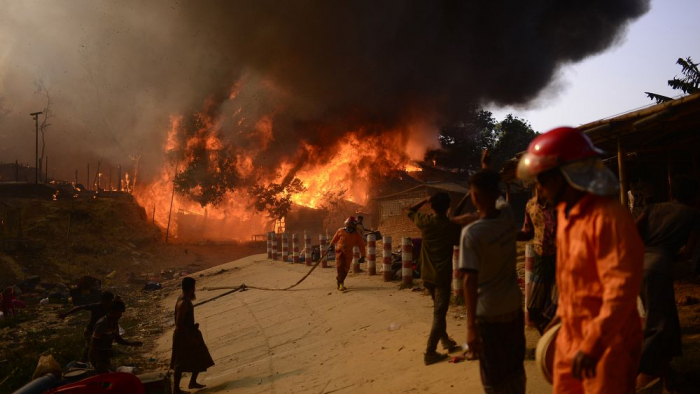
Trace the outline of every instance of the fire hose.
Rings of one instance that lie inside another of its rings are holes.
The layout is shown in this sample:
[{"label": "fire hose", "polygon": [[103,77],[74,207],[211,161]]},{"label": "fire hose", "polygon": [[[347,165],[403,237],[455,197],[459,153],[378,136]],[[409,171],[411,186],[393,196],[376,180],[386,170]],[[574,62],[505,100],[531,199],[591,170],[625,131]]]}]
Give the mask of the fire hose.
[{"label": "fire hose", "polygon": [[242,291],[246,291],[247,289],[251,289],[267,291],[287,291],[292,289],[302,283],[317,267],[323,260],[333,247],[329,247],[320,257],[318,260],[302,278],[292,285],[285,288],[271,288],[256,286],[248,286],[244,284],[234,287],[229,286],[205,288],[203,290],[211,291],[218,290],[228,289],[230,290],[219,295],[206,300],[205,300],[193,305],[196,307],[237,292]]}]

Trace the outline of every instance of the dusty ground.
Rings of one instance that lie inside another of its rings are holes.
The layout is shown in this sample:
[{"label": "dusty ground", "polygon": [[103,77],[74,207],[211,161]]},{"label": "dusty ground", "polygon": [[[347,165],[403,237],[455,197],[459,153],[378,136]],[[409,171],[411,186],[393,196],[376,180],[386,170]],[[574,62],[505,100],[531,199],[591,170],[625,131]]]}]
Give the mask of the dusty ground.
[{"label": "dusty ground", "polygon": [[[411,392],[482,392],[477,362],[453,364],[445,362],[427,367],[423,365],[423,353],[432,318],[432,301],[420,291],[399,290],[398,283],[384,283],[380,276],[370,277],[362,274],[348,278],[349,292],[341,293],[334,289],[335,269],[318,269],[293,291],[279,292],[252,290],[233,294],[196,308],[196,318],[217,364],[200,379],[209,386],[199,393],[239,392],[258,393]],[[307,271],[308,267],[269,261],[265,255],[255,255],[198,273],[198,288],[244,284],[269,287],[283,287],[293,283]],[[464,339],[465,331],[462,308],[451,308],[448,319],[448,332],[461,343]],[[527,360],[528,393],[549,392],[549,386],[540,376],[532,360]],[[172,331],[168,330],[159,340],[154,357],[160,360],[169,358]],[[162,313],[171,315],[178,292],[172,292],[162,303]],[[224,290],[210,291],[199,290],[199,301],[221,294]],[[529,334],[529,347],[534,347],[535,336]],[[222,268],[228,271],[216,275]]]}]

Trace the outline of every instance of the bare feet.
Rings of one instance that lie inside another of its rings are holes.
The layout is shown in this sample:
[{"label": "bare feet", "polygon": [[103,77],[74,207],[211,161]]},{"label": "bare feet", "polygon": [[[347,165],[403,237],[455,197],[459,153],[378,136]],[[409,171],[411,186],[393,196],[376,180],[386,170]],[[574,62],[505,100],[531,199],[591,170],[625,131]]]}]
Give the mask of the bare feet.
[{"label": "bare feet", "polygon": [[204,385],[200,384],[195,381],[196,382],[190,382],[188,386],[189,389],[201,389],[206,387],[206,385]]}]

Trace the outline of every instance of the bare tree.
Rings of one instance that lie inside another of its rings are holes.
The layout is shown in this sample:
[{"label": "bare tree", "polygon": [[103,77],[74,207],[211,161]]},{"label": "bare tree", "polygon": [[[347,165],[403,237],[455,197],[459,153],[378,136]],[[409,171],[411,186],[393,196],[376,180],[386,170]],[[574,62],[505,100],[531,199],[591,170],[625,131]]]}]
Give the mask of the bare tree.
[{"label": "bare tree", "polygon": [[41,147],[41,154],[39,158],[39,174],[43,174],[42,170],[45,156],[46,141],[45,143],[45,134],[48,128],[51,124],[47,122],[53,116],[52,111],[52,104],[50,91],[50,87],[47,87],[42,79],[37,79],[35,82],[35,95],[39,95],[43,97],[44,101],[43,117],[39,129],[41,133],[42,146]]},{"label": "bare tree", "polygon": [[326,211],[326,216],[323,222],[325,228],[333,228],[345,220],[345,216],[348,212],[348,208],[345,202],[345,197],[348,189],[341,189],[336,192],[330,191],[323,193],[323,202],[320,207],[322,209]]}]

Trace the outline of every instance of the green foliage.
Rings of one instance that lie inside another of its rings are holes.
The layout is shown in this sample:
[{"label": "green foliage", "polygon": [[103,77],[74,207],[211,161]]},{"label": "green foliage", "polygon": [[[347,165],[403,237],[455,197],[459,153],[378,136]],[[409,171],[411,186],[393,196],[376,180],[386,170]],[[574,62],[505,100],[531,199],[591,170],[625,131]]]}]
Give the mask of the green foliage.
[{"label": "green foliage", "polygon": [[235,189],[240,179],[235,166],[235,157],[224,146],[207,146],[207,137],[216,133],[208,124],[212,115],[198,114],[193,114],[186,120],[181,138],[181,146],[186,147],[180,154],[190,158],[184,170],[176,175],[174,181],[176,191],[181,194],[198,203],[203,207],[210,204],[216,206],[222,202],[225,195]]},{"label": "green foliage", "polygon": [[217,151],[212,156],[202,147],[197,147],[192,160],[184,170],[176,175],[174,182],[176,191],[199,203],[203,207],[209,204],[216,206],[221,203],[226,193],[234,190],[237,184],[239,178],[235,168],[235,161],[224,151]]},{"label": "green foliage", "polygon": [[301,180],[295,178],[285,185],[283,184],[271,183],[266,186],[256,184],[249,188],[249,194],[254,202],[254,208],[259,212],[266,212],[271,219],[279,220],[286,216],[292,205],[291,197],[295,194],[304,192],[306,189]]},{"label": "green foliage", "polygon": [[[700,71],[698,68],[699,63],[693,63],[691,56],[686,58],[687,59],[679,58],[676,63],[682,67],[683,78],[675,77],[667,82],[672,89],[681,91],[685,94],[691,94],[700,92]],[[655,101],[658,104],[672,100],[672,98],[665,96],[649,92],[645,92],[648,98]]]},{"label": "green foliage", "polygon": [[439,138],[441,145],[441,150],[428,152],[427,157],[430,161],[434,159],[439,166],[458,169],[461,173],[478,170],[482,150],[493,148],[496,138],[495,130],[497,124],[491,112],[473,108],[464,121],[457,122],[450,126],[443,127]]},{"label": "green foliage", "polygon": [[455,168],[464,173],[476,171],[480,168],[481,153],[485,149],[491,150],[493,169],[498,169],[506,161],[527,148],[528,145],[537,134],[531,127],[527,121],[509,114],[503,121],[497,122],[490,111],[479,110],[475,108],[466,121],[456,123],[452,126],[444,127],[439,137],[442,149],[436,151],[432,151],[427,154],[427,160],[435,160],[440,167]]},{"label": "green foliage", "polygon": [[529,144],[538,134],[533,130],[528,122],[524,120],[509,114],[496,126],[496,134],[497,138],[492,153],[492,164],[495,169],[499,169],[506,161],[512,158],[518,153],[526,150]]}]

